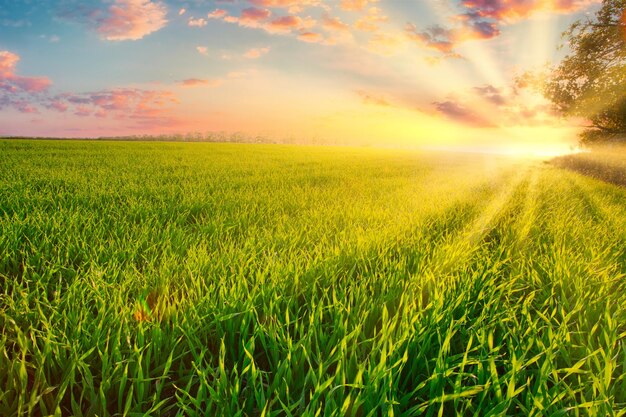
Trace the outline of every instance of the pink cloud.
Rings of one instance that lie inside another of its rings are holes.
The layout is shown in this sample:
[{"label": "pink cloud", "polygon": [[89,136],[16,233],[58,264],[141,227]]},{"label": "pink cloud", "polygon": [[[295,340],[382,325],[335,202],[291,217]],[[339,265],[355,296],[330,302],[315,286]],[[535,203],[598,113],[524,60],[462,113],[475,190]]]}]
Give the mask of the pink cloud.
[{"label": "pink cloud", "polygon": [[46,77],[28,77],[17,75],[15,72],[17,64],[20,60],[20,56],[9,51],[0,51],[0,86],[3,90],[15,93],[19,92],[30,93],[35,93],[44,91],[48,89],[52,83],[50,79]]},{"label": "pink cloud", "polygon": [[60,112],[64,112],[68,110],[69,106],[65,103],[59,100],[55,100],[50,103],[48,107],[55,110]]},{"label": "pink cloud", "polygon": [[25,91],[34,92],[40,92],[46,90],[52,84],[50,80],[46,77],[31,77],[13,76],[12,80],[15,85]]},{"label": "pink cloud", "polygon": [[[115,0],[105,13],[105,17],[96,19],[97,31],[104,39],[113,41],[134,40],[141,39],[147,35],[159,30],[167,24],[167,8],[161,3],[156,3],[149,0]],[[100,14],[96,13],[91,16],[97,16]]]},{"label": "pink cloud", "polygon": [[179,16],[181,16],[186,13],[186,9],[185,8],[181,8],[178,13]]},{"label": "pink cloud", "polygon": [[72,93],[63,93],[49,99],[46,107],[61,111],[71,110],[75,115],[83,117],[94,116],[99,118],[110,116],[116,119],[138,118],[143,119],[159,118],[164,117],[170,106],[178,102],[177,98],[172,92],[166,91],[131,88],[119,88],[89,93],[78,94]]},{"label": "pink cloud", "polygon": [[196,49],[197,52],[202,55],[207,56],[208,56],[208,48],[205,46],[197,46]]},{"label": "pink cloud", "polygon": [[26,102],[19,102],[16,107],[19,112],[29,114],[39,114],[39,110],[37,108],[30,104]]},{"label": "pink cloud", "polygon": [[222,84],[224,82],[219,79],[214,79],[210,80],[206,79],[197,79],[193,78],[191,79],[186,79],[181,81],[180,84],[183,87],[216,87]]},{"label": "pink cloud", "polygon": [[267,9],[261,9],[252,7],[250,8],[243,9],[238,20],[240,26],[258,27],[262,21],[266,20],[270,17],[272,13]]},{"label": "pink cloud", "polygon": [[89,116],[92,114],[92,110],[88,107],[86,106],[79,106],[75,109],[74,113],[76,116],[85,117]]}]

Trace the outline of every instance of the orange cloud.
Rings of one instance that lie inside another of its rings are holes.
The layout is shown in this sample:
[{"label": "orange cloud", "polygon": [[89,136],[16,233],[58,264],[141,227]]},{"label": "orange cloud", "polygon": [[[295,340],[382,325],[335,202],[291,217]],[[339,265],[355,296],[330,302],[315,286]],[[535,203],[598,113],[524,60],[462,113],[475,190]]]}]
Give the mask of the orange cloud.
[{"label": "orange cloud", "polygon": [[327,14],[325,14],[322,19],[322,26],[327,30],[331,32],[344,32],[349,31],[350,27],[349,25],[343,22],[338,18],[334,18]]},{"label": "orange cloud", "polygon": [[375,7],[371,7],[368,11],[368,13],[355,22],[354,27],[359,30],[367,32],[374,32],[380,29],[379,24],[383,23],[388,21],[388,16],[383,15],[381,9]]},{"label": "orange cloud", "polygon": [[321,34],[313,32],[303,32],[298,35],[298,39],[305,42],[314,43],[318,43],[323,41],[323,38]]},{"label": "orange cloud", "polygon": [[[166,17],[167,11],[166,7],[161,3],[155,3],[149,0],[115,0],[113,4],[108,9],[105,17],[101,17],[96,19],[97,30],[100,35],[107,40],[115,41],[132,40],[137,40],[164,27],[167,23]],[[92,16],[98,16],[97,13]]]},{"label": "orange cloud", "polygon": [[205,46],[197,46],[196,49],[199,54],[206,56],[208,56],[208,48]]},{"label": "orange cloud", "polygon": [[365,9],[370,3],[375,3],[379,0],[341,0],[339,7],[344,10],[349,11],[360,11]]},{"label": "orange cloud", "polygon": [[252,4],[258,7],[285,8],[289,9],[289,13],[298,13],[307,7],[314,6],[323,5],[319,0],[247,0]]},{"label": "orange cloud", "polygon": [[250,49],[242,55],[246,58],[251,59],[257,59],[266,54],[270,51],[270,47],[265,47],[263,48],[254,48]]},{"label": "orange cloud", "polygon": [[264,25],[264,29],[272,33],[281,33],[279,32],[287,33],[301,26],[303,22],[302,18],[298,16],[289,15],[277,18]]},{"label": "orange cloud", "polygon": [[228,15],[228,13],[226,10],[220,9],[216,9],[206,15],[210,19],[222,19]]}]

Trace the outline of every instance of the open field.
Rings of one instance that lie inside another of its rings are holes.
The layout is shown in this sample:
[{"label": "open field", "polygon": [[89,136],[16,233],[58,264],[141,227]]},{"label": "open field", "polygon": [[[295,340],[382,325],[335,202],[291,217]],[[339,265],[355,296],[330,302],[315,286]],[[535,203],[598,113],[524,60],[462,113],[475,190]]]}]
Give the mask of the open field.
[{"label": "open field", "polygon": [[0,415],[153,416],[501,416],[626,416],[626,190],[540,162],[488,156],[368,149],[212,144],[0,141]]}]

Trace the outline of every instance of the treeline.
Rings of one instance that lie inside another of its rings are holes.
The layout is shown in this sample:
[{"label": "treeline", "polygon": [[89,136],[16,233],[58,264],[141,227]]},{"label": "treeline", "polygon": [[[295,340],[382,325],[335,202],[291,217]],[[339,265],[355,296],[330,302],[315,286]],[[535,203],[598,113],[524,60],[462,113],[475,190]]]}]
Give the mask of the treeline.
[{"label": "treeline", "polygon": [[224,143],[247,143],[270,144],[322,145],[350,145],[349,141],[312,137],[314,138],[300,137],[271,137],[260,135],[252,135],[239,132],[192,132],[188,133],[162,134],[145,134],[113,136],[68,138],[60,137],[39,137],[17,136],[6,136],[0,137],[0,139],[35,140],[83,140],[106,141],[131,141],[176,142],[201,142]]}]

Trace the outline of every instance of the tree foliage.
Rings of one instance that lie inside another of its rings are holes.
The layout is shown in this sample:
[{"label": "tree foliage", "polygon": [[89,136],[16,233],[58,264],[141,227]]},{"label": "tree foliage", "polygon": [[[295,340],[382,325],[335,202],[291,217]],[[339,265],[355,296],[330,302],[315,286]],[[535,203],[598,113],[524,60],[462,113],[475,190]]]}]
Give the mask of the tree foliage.
[{"label": "tree foliage", "polygon": [[582,142],[595,142],[601,140],[613,140],[626,141],[626,17],[625,12],[626,0],[604,0],[594,19],[580,20],[571,25],[563,35],[571,51],[552,71],[544,87],[546,95],[554,104],[557,111],[563,115],[583,118],[589,122],[588,128],[582,135]]}]

